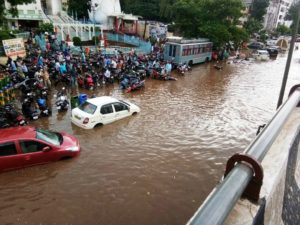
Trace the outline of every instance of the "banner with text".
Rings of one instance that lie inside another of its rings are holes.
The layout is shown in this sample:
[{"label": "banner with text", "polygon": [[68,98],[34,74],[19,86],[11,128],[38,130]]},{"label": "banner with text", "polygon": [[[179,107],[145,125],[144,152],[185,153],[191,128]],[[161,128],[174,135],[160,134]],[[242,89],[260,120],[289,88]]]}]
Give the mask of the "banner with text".
[{"label": "banner with text", "polygon": [[26,52],[24,44],[23,38],[17,38],[13,39],[3,40],[3,45],[6,56],[10,57],[15,60],[18,56],[20,57],[24,57],[26,56]]}]

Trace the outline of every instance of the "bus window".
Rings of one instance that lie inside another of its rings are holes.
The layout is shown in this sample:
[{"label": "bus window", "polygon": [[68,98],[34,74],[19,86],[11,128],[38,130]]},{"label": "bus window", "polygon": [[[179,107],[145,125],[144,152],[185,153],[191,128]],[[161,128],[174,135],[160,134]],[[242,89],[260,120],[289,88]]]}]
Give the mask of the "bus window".
[{"label": "bus window", "polygon": [[[172,45],[169,45],[169,56],[172,56],[172,48],[173,46]],[[175,47],[175,46],[174,47]]]},{"label": "bus window", "polygon": [[176,46],[173,46],[173,52],[172,57],[175,57],[176,53]]},{"label": "bus window", "polygon": [[188,47],[186,46],[183,47],[182,56],[186,56],[188,53]]},{"label": "bus window", "polygon": [[192,50],[193,49],[189,48],[188,49],[187,55],[191,55],[192,54]]}]

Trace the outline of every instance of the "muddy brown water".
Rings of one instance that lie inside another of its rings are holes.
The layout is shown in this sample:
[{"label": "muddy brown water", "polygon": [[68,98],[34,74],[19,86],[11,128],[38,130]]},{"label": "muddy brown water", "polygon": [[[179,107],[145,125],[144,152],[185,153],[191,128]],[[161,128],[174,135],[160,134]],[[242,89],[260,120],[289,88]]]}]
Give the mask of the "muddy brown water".
[{"label": "muddy brown water", "polygon": [[[59,114],[54,108],[52,117],[40,119],[31,124],[58,131],[66,131],[76,136],[80,141],[82,148],[81,155],[77,158],[0,174],[0,224],[14,225],[18,224],[75,225],[99,224],[108,225],[180,225],[186,223],[220,179],[224,171],[226,160],[234,153],[243,151],[254,137],[258,126],[269,121],[274,114],[278,97],[287,55],[280,55],[277,60],[266,62],[258,62],[235,64],[224,64],[224,69],[220,71],[213,68],[212,64],[203,64],[194,66],[192,71],[184,76],[174,73],[178,81],[166,81],[146,80],[146,89],[126,94],[119,90],[117,84],[94,91],[98,95],[111,95],[134,102],[141,107],[141,114],[92,130],[83,130],[70,123],[70,112]],[[294,54],[287,90],[292,85],[300,82],[299,54]],[[52,94],[57,92],[53,89]]]}]

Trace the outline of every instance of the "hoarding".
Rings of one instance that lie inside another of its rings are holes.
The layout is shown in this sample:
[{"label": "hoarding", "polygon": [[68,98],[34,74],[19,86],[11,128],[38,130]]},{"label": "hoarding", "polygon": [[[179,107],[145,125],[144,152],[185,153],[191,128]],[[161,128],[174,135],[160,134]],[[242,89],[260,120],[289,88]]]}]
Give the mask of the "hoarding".
[{"label": "hoarding", "polygon": [[21,38],[17,38],[13,39],[10,39],[1,41],[3,42],[3,46],[6,56],[10,57],[15,60],[18,56],[20,57],[24,57],[26,56],[26,52],[23,39]]}]

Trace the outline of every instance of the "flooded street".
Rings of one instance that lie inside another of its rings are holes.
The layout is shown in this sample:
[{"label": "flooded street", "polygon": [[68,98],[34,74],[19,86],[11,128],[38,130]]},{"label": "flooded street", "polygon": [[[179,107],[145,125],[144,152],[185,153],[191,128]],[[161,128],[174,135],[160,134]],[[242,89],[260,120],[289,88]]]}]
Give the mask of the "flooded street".
[{"label": "flooded street", "polygon": [[[35,225],[39,224],[48,225],[90,225],[94,224],[107,225],[181,225],[186,223],[218,182],[223,174],[227,159],[235,153],[243,151],[254,138],[258,126],[268,122],[275,112],[286,61],[287,53],[272,61],[235,64],[224,64],[224,69],[220,71],[215,69],[211,63],[194,66],[192,71],[183,76],[176,73],[177,81],[161,81],[148,79],[144,90],[131,93],[122,93],[116,84],[96,90],[97,96],[110,95],[136,103],[142,110],[138,115],[92,130],[84,130],[71,124],[70,119],[70,112],[59,114],[54,108],[52,117],[40,119],[32,124],[48,129],[68,132],[74,135],[80,140],[82,151],[80,156],[73,159],[0,174],[0,224],[14,225],[23,224]],[[290,71],[286,94],[292,85],[300,82],[300,53],[295,52]]]}]

